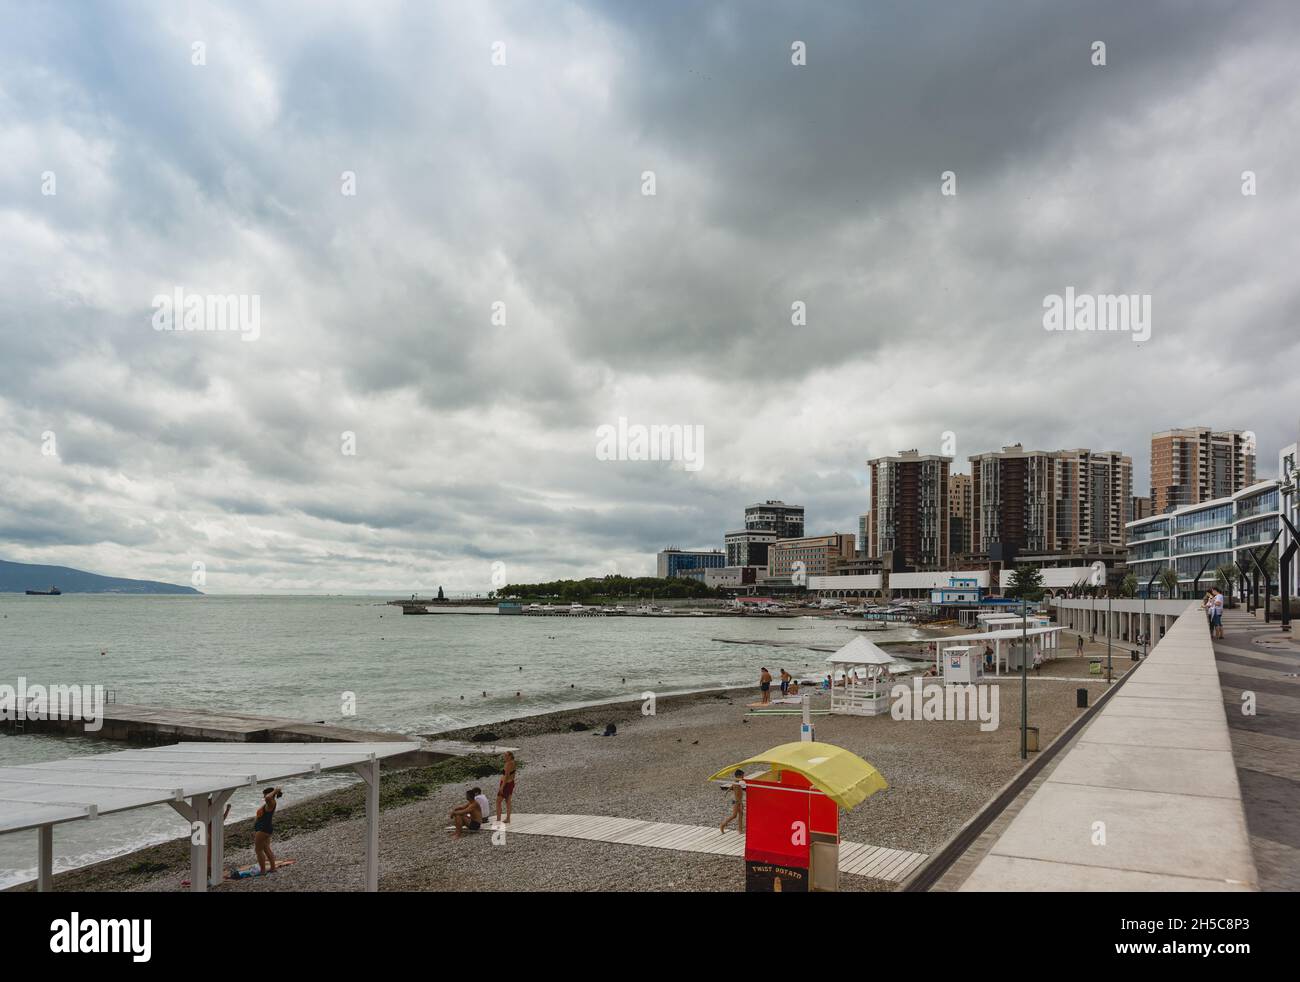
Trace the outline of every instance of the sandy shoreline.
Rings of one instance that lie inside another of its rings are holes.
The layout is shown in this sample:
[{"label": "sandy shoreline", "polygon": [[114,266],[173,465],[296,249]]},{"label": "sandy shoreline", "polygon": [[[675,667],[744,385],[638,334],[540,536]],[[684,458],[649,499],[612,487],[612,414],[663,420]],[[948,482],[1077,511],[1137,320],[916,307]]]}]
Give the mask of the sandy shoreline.
[{"label": "sandy shoreline", "polygon": [[[643,715],[641,699],[555,712],[439,733],[442,738],[468,739],[490,732],[496,741],[521,748],[516,808],[522,813],[605,815],[707,826],[726,816],[725,794],[706,779],[718,769],[798,736],[798,717],[746,717],[755,690],[748,688],[660,697],[653,716]],[[381,890],[743,890],[742,863],[732,858],[514,833],[498,846],[485,834],[455,842],[443,831],[447,812],[474,783],[494,797],[498,759],[480,756],[445,761],[435,767],[385,773],[380,831]],[[999,681],[1000,727],[983,733],[977,721],[930,722],[842,716],[816,716],[817,738],[855,751],[877,767],[892,785],[840,819],[843,839],[926,853],[938,847],[1018,771],[1019,679]],[[364,879],[362,790],[351,786],[287,807],[277,822],[277,853],[297,864],[268,879],[222,885],[219,890],[357,890]],[[177,890],[188,871],[188,841],[180,839],[56,876],[57,890]],[[1030,723],[1039,727],[1044,746],[1078,715],[1074,690],[1087,687],[1094,702],[1106,682],[1086,678],[1088,658],[1104,652],[1104,646],[1089,645],[1084,658],[1059,658],[1029,683]],[[252,863],[250,821],[227,826],[229,864]],[[845,890],[892,890],[895,885],[856,877],[843,877]],[[612,739],[596,735],[612,721],[619,731]],[[1116,676],[1132,666],[1116,652]]]}]

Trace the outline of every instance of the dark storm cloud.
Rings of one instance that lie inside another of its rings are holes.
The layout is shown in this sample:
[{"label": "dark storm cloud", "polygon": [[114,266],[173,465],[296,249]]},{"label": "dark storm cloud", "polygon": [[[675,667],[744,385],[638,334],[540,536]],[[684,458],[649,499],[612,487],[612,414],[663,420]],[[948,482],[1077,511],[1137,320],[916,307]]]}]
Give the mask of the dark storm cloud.
[{"label": "dark storm cloud", "polygon": [[[809,532],[854,531],[867,501],[865,459],[956,437],[958,459],[1016,441],[1045,449],[1089,447],[1130,452],[1142,492],[1152,430],[1198,424],[1256,430],[1264,476],[1278,446],[1295,440],[1294,385],[1282,368],[1293,355],[1300,106],[1292,68],[1300,8],[1280,1],[1238,10],[1212,3],[627,4],[516,4],[320,8],[316,4],[76,7],[19,4],[0,43],[0,363],[0,554],[165,579],[206,561],[210,590],[487,589],[494,561],[514,579],[648,570],[663,545],[718,546],[747,504],[775,496],[807,506]],[[1154,295],[1152,339],[1043,332],[1042,298],[1065,289]],[[260,295],[261,338],[153,331],[152,298],[175,290]],[[595,430],[620,419],[703,427],[703,468],[596,459]],[[1241,171],[1258,173],[1259,196],[1240,195]],[[959,194],[940,196],[940,174],[955,171]],[[1106,67],[1089,63],[1092,42],[1107,43]],[[792,42],[807,44],[807,67],[790,64]],[[40,194],[43,172],[57,173],[58,195]],[[807,324],[791,324],[792,302],[806,303]],[[641,195],[642,172],[655,172],[656,195]],[[193,43],[206,44],[206,65],[190,64]],[[344,173],[356,174],[357,195],[340,194]],[[490,64],[498,40],[508,64]]]}]

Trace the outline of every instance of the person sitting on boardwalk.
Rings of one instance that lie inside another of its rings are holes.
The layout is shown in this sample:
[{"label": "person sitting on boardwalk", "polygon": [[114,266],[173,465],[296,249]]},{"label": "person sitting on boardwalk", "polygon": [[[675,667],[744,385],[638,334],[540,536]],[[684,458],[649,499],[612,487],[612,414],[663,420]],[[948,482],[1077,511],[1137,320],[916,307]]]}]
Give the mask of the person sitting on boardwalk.
[{"label": "person sitting on boardwalk", "polygon": [[271,841],[273,833],[273,816],[279,799],[283,793],[282,789],[277,787],[268,787],[263,790],[264,803],[257,811],[254,824],[254,844],[255,854],[262,874],[267,874],[268,868],[273,873],[276,869],[276,859],[271,849]]},{"label": "person sitting on boardwalk", "polygon": [[502,804],[504,801],[506,808],[505,823],[509,823],[511,819],[512,807],[512,797],[515,786],[517,766],[512,752],[506,751],[504,755],[503,773],[500,779],[498,793],[496,799],[496,818],[499,825],[502,821]]},{"label": "person sitting on boardwalk", "polygon": [[761,704],[767,704],[770,700],[770,688],[772,677],[768,669],[764,666],[761,670],[760,680]]},{"label": "person sitting on boardwalk", "polygon": [[725,833],[728,825],[734,820],[738,820],[738,829],[740,833],[744,834],[744,786],[743,782],[744,774],[743,770],[737,769],[734,773],[735,782],[731,786],[733,793],[733,806],[731,814],[720,824],[720,832]]},{"label": "person sitting on boardwalk", "polygon": [[481,826],[483,818],[481,807],[477,801],[473,790],[465,791],[466,803],[451,810],[450,816],[454,823],[453,839],[461,838],[463,830],[477,831]]}]

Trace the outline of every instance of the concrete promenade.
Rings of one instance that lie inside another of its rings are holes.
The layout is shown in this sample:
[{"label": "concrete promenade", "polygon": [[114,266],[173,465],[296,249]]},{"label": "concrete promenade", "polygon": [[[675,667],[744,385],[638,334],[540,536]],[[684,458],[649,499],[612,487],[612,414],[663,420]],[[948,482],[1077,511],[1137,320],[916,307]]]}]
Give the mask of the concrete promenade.
[{"label": "concrete promenade", "polygon": [[1300,892],[1300,747],[1300,640],[1280,631],[1276,620],[1266,626],[1261,613],[1253,616],[1237,609],[1224,613],[1224,639],[1214,643],[1223,698],[1250,837],[1261,890]]},{"label": "concrete promenade", "polygon": [[[969,891],[1238,891],[1258,889],[1258,878],[1251,848],[1213,647],[1198,603],[1182,601],[1182,617],[1148,609],[1155,638],[1162,627],[1165,636],[1061,756],[1018,798],[1011,818],[958,889]],[[1129,630],[1137,631],[1131,608],[1120,611]]]}]

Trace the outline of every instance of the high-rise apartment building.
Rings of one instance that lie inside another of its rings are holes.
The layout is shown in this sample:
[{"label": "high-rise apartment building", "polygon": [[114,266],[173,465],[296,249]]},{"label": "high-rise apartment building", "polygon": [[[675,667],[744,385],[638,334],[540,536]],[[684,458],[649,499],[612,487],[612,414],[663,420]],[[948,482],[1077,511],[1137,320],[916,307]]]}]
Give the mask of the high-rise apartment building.
[{"label": "high-rise apartment building", "polygon": [[990,555],[1024,553],[1045,553],[1055,550],[1055,478],[1054,455],[1046,451],[1026,451],[1021,444],[1013,444],[998,451],[970,456],[973,506],[971,552]]},{"label": "high-rise apartment building", "polygon": [[1189,505],[1230,496],[1255,483],[1255,449],[1253,435],[1243,431],[1214,431],[1204,426],[1156,432],[1151,439],[1151,482],[1152,514],[1159,514]]},{"label": "high-rise apartment building", "polygon": [[778,500],[769,500],[761,503],[748,506],[745,510],[745,529],[751,531],[768,531],[776,534],[777,539],[800,538],[804,533],[804,506],[788,505]]},{"label": "high-rise apartment building", "polygon": [[880,557],[888,553],[897,554],[905,566],[920,570],[946,568],[950,556],[949,535],[949,470],[953,458],[939,455],[922,455],[914,449],[891,456],[869,460],[871,508],[868,525],[869,543],[866,549],[866,556]]},{"label": "high-rise apartment building", "polygon": [[1126,543],[1126,523],[1132,520],[1132,458],[1115,451],[1096,452],[1086,449],[1059,451],[1055,453],[1055,502],[1056,550],[1077,551],[1099,544],[1122,546]]},{"label": "high-rise apartment building", "polygon": [[970,475],[960,474],[949,474],[949,548],[951,556],[970,554],[971,518],[973,508],[972,479]]},{"label": "high-rise apartment building", "polygon": [[1026,450],[1018,443],[993,452],[971,456],[972,497],[971,552],[1006,558],[1008,554],[1078,552],[1097,544],[1124,546],[1126,533],[1125,523],[1132,520],[1132,459],[1118,452],[1083,449],[1051,451]]}]

